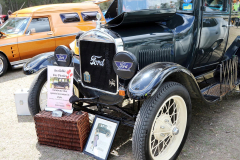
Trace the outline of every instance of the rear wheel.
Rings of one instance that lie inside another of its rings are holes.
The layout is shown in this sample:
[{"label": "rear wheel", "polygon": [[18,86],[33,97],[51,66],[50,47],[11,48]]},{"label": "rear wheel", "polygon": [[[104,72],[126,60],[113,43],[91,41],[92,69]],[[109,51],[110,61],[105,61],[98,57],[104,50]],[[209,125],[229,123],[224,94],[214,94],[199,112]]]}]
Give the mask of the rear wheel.
[{"label": "rear wheel", "polygon": [[185,143],[189,130],[191,115],[191,102],[189,94],[186,88],[178,83],[172,82],[168,82],[163,84],[161,88],[158,91],[155,96],[146,100],[140,110],[134,127],[133,138],[133,153],[135,158],[139,160],[145,160],[154,159],[159,160],[176,159],[181,151]]},{"label": "rear wheel", "polygon": [[8,68],[8,62],[6,58],[3,54],[0,53],[0,77],[4,75],[6,72]]},{"label": "rear wheel", "polygon": [[[32,116],[33,116],[40,112],[41,111],[45,110],[45,109],[47,106],[47,96],[48,92],[47,83],[47,68],[46,68],[37,75],[32,83],[31,87],[30,87],[28,99],[28,104],[29,110]],[[75,89],[73,89],[76,96],[79,97],[79,91],[76,85],[74,83],[73,88]],[[52,87],[54,88],[57,87],[53,85]],[[80,103],[77,105],[81,105]]]}]

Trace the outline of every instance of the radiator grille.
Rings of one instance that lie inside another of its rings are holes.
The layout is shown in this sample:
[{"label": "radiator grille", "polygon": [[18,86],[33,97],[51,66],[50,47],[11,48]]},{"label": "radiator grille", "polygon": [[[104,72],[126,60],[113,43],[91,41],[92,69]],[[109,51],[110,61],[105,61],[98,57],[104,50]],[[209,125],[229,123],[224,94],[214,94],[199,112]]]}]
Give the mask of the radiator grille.
[{"label": "radiator grille", "polygon": [[[117,82],[116,75],[113,69],[112,62],[114,56],[116,51],[115,50],[115,44],[113,43],[93,42],[91,41],[80,41],[80,46],[81,66],[82,83],[86,86],[114,93],[118,92],[117,91]],[[99,65],[94,65],[90,64],[91,62],[92,56],[102,57],[97,59],[97,60],[102,61],[104,60],[104,64],[103,66]],[[84,79],[84,73],[85,73],[88,72],[91,78],[91,82],[85,82]]]},{"label": "radiator grille", "polygon": [[169,46],[158,49],[152,49],[140,50],[138,55],[139,67],[141,69],[148,65],[153,63],[156,62],[174,62],[174,56],[172,46]]}]

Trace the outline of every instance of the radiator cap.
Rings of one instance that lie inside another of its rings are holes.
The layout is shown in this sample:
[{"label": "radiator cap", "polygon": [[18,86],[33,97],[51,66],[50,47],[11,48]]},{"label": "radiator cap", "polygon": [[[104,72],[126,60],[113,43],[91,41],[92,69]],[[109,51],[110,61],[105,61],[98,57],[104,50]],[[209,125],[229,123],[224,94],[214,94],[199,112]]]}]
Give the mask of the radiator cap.
[{"label": "radiator cap", "polygon": [[59,66],[66,66],[66,67],[70,66],[71,62],[71,60],[72,56],[71,58],[72,53],[69,48],[63,45],[58,46],[55,50],[54,55],[56,61]]},{"label": "radiator cap", "polygon": [[127,51],[121,51],[116,54],[113,59],[113,67],[116,74],[121,78],[125,80],[130,79],[134,76],[137,70],[138,62],[137,63],[137,58],[131,53]]}]

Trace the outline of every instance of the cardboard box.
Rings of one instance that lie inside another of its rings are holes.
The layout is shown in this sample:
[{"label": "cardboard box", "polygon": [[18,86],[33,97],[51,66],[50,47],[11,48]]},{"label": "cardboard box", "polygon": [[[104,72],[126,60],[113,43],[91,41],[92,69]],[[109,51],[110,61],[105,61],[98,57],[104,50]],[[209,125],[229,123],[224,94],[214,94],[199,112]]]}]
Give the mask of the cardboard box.
[{"label": "cardboard box", "polygon": [[20,89],[18,90],[14,93],[15,103],[17,114],[18,115],[31,115],[28,107],[28,95],[29,91],[28,90],[30,89]]}]

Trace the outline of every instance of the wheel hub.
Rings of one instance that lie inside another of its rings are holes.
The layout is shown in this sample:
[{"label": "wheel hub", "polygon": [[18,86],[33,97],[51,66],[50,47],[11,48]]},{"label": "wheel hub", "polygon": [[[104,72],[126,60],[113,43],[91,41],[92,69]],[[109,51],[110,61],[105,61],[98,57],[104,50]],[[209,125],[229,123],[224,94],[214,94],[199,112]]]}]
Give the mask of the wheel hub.
[{"label": "wheel hub", "polygon": [[168,137],[166,136],[173,135],[171,136],[178,135],[179,131],[179,130],[176,126],[172,124],[171,117],[167,114],[162,114],[156,121],[155,128],[154,126],[153,134],[156,140],[161,141],[162,141]]},{"label": "wheel hub", "polygon": [[177,135],[179,133],[179,129],[176,127],[174,127],[172,131],[173,136],[174,135]]},{"label": "wheel hub", "polygon": [[0,60],[0,71],[4,70],[3,69],[3,62],[1,58]]}]

